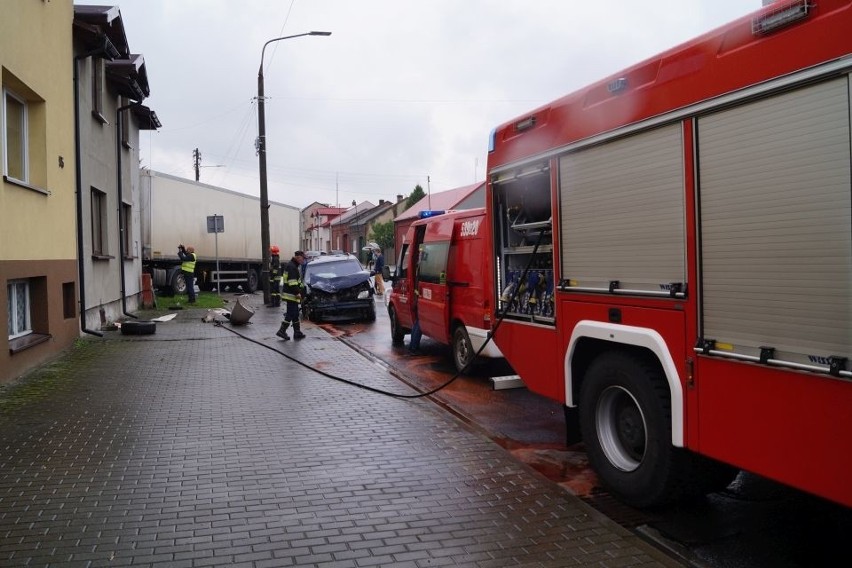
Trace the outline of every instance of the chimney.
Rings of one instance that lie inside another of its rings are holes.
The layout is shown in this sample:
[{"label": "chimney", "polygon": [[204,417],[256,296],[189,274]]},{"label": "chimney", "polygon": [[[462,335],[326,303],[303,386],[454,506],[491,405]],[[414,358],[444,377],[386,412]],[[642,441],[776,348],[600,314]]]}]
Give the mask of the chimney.
[{"label": "chimney", "polygon": [[379,202],[379,206],[381,206],[385,204],[387,202],[383,199],[380,199]]},{"label": "chimney", "polygon": [[397,197],[397,202],[401,202],[403,199],[403,195],[399,194],[395,197]]}]

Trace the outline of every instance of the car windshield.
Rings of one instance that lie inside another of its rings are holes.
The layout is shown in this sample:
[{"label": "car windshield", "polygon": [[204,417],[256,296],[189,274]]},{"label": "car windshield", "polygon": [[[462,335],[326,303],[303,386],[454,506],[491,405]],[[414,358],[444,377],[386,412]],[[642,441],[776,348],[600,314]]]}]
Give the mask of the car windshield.
[{"label": "car windshield", "polygon": [[316,278],[322,278],[326,279],[331,278],[345,276],[361,272],[363,269],[359,262],[353,258],[348,259],[343,259],[335,261],[308,263],[305,269],[305,280],[309,283]]}]

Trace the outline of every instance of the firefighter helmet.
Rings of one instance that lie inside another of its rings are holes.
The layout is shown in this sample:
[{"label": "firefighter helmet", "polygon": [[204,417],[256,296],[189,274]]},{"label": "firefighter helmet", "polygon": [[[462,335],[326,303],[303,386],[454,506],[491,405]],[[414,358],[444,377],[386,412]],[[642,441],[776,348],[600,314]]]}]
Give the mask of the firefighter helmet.
[{"label": "firefighter helmet", "polygon": [[280,251],[279,247],[277,245],[274,245],[270,246],[270,253],[273,255],[279,255]]}]

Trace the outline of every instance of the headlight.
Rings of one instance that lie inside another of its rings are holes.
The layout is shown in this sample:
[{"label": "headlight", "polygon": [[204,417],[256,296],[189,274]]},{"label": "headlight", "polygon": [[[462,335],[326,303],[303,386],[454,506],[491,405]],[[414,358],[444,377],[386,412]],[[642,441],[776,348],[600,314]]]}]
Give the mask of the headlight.
[{"label": "headlight", "polygon": [[359,293],[357,297],[359,299],[368,299],[370,295],[369,292],[369,290],[364,290]]}]

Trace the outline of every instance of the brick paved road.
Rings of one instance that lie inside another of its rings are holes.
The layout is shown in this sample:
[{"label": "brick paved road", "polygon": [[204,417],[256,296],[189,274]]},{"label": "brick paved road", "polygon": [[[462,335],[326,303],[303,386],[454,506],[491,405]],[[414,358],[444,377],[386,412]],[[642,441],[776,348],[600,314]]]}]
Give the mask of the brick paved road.
[{"label": "brick paved road", "polygon": [[308,339],[283,343],[274,336],[280,314],[259,306],[249,325],[233,328],[258,343],[238,337],[224,327],[202,322],[203,311],[181,311],[172,322],[158,323],[156,335],[136,337],[108,331],[103,338],[86,336],[71,355],[0,391],[0,566],[355,566],[584,566],[621,567],[681,566],[517,461],[498,446],[425,399],[395,399],[330,380],[267,348],[276,348],[323,371],[399,393],[412,393],[394,378],[318,328],[305,324]]}]

